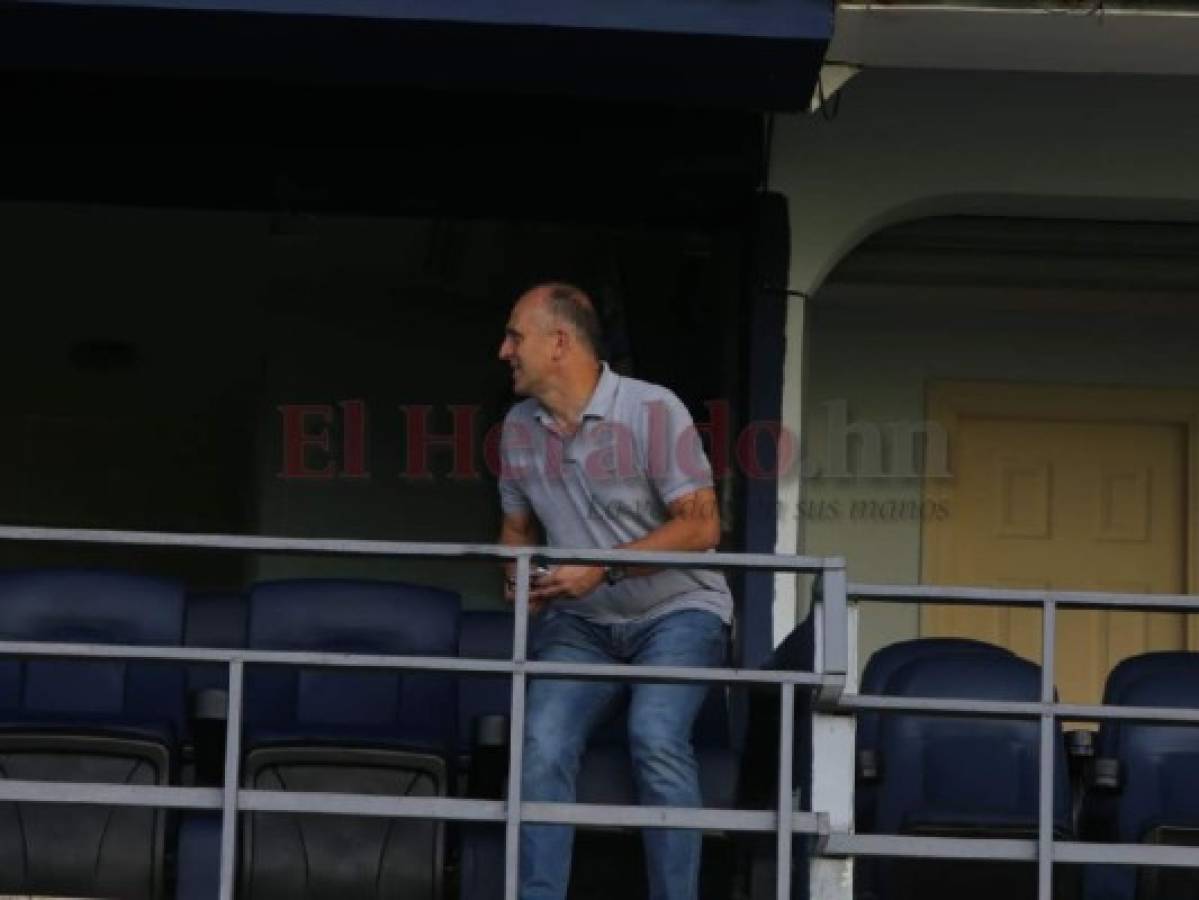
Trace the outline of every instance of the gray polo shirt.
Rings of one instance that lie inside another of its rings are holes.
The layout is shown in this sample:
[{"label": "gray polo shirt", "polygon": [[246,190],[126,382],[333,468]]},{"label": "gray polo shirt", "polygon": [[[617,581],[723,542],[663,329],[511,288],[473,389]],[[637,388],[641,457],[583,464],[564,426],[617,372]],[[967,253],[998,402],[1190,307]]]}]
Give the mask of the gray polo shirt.
[{"label": "gray polo shirt", "polygon": [[[668,504],[696,490],[713,486],[712,472],[690,414],[680,400],[667,388],[616,374],[606,364],[574,436],[559,435],[550,414],[532,397],[514,405],[505,419],[500,448],[500,496],[504,513],[532,511],[544,528],[549,547],[609,549],[639,539],[668,520]],[[732,600],[723,574],[710,570],[666,570],[645,576],[631,576],[613,585],[603,584],[582,599],[556,601],[553,606],[604,625],[654,618],[680,610],[701,609],[717,613],[727,624],[732,618]]]}]

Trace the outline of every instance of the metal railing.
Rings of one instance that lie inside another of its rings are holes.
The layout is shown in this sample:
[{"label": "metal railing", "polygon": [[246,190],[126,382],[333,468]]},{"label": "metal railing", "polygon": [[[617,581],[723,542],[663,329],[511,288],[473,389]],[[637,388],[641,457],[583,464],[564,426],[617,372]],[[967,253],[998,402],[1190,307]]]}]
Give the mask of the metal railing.
[{"label": "metal railing", "polygon": [[[814,873],[821,863],[861,857],[968,859],[1037,863],[1039,900],[1052,897],[1054,863],[1199,867],[1194,848],[1129,844],[1086,843],[1055,838],[1053,782],[1058,721],[1067,720],[1159,722],[1199,726],[1199,709],[1084,705],[1055,700],[1057,609],[1062,608],[1199,613],[1199,596],[849,584],[841,558],[717,553],[655,553],[514,548],[479,544],[451,544],[62,529],[0,526],[0,540],[348,556],[503,560],[515,562],[517,579],[514,651],[511,660],[435,657],[0,641],[0,655],[155,660],[182,663],[220,663],[228,666],[229,710],[224,781],[220,788],[66,783],[0,780],[0,800],[221,811],[220,898],[234,897],[239,812],[310,813],[502,823],[505,827],[505,898],[516,900],[519,828],[526,823],[713,829],[776,834],[776,897],[790,897],[794,836],[816,836]],[[240,787],[243,684],[246,664],[415,670],[450,674],[511,676],[512,684],[507,801],[256,790]],[[528,677],[778,685],[780,721],[777,800],[773,811],[528,802],[521,797],[525,688]],[[585,562],[672,567],[765,570],[818,576],[821,596],[815,664],[811,672],[536,662],[526,658],[529,578],[533,559],[551,562]],[[853,833],[852,802],[853,717],[859,710],[1039,720],[1039,812],[1036,839],[968,838]],[[854,691],[852,601],[1033,607],[1042,609],[1041,698],[1022,702],[868,695]],[[813,783],[831,784],[833,800],[807,813],[795,810],[793,760],[795,691],[809,689],[817,700],[812,716],[832,728],[823,737],[813,728]],[[813,874],[813,896],[821,900],[847,900],[851,883],[836,869],[823,883]]]},{"label": "metal railing", "polygon": [[[840,558],[724,553],[665,553],[506,547],[491,545],[318,539],[0,526],[0,540],[353,556],[508,560],[516,563],[514,652],[511,660],[167,647],[0,641],[0,656],[165,660],[180,663],[222,663],[227,665],[229,695],[224,780],[221,788],[155,787],[106,784],[0,781],[0,800],[167,808],[179,810],[219,810],[222,815],[219,897],[233,900],[239,812],[306,813],[492,822],[505,824],[505,899],[516,900],[519,830],[524,822],[710,829],[776,834],[776,895],[781,900],[791,897],[792,842],[797,834],[817,836],[820,842],[830,837],[826,815],[795,811],[793,759],[795,691],[809,688],[826,703],[835,703],[845,687],[850,656],[845,565]],[[246,664],[417,670],[443,673],[510,675],[512,683],[507,801],[254,790],[240,787],[243,684]],[[778,685],[780,725],[777,806],[771,811],[523,802],[521,792],[526,682],[528,677]],[[811,672],[538,662],[527,659],[528,593],[532,559],[554,562],[579,562],[690,568],[763,570],[818,576],[822,593],[819,663]]]},{"label": "metal railing", "polygon": [[831,832],[823,850],[827,855],[1022,861],[1038,864],[1038,900],[1050,900],[1053,893],[1053,863],[1140,865],[1199,868],[1199,859],[1193,847],[1134,844],[1091,843],[1054,839],[1054,787],[1055,725],[1062,720],[1125,721],[1199,725],[1199,709],[1075,704],[1057,702],[1055,688],[1057,616],[1058,608],[1185,613],[1199,613],[1199,595],[1139,595],[1099,592],[853,584],[847,589],[851,601],[1030,607],[1042,609],[1041,638],[1042,652],[1040,701],[1022,702],[870,695],[845,693],[835,702],[838,709],[848,713],[865,711],[926,713],[1040,720],[1037,839],[961,838]]}]

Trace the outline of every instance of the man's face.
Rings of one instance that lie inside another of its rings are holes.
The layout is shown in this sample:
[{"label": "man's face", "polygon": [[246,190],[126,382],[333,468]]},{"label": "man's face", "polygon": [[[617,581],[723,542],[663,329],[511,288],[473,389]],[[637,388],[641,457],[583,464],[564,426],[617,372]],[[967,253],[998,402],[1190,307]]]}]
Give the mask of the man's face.
[{"label": "man's face", "polygon": [[517,301],[508,320],[503,341],[499,350],[499,358],[510,365],[513,376],[513,389],[519,396],[534,395],[543,384],[557,357],[558,343],[558,332],[552,328],[547,315],[535,294],[526,294]]}]

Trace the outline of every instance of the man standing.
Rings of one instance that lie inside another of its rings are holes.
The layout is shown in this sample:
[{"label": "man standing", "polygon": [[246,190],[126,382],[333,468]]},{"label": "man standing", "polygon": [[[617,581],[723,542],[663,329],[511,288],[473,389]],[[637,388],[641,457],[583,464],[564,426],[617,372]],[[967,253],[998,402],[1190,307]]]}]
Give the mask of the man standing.
[{"label": "man standing", "polygon": [[[707,551],[719,543],[720,527],[711,472],[687,409],[670,390],[612,372],[599,358],[600,328],[594,308],[586,294],[571,285],[554,283],[535,287],[519,297],[509,319],[498,357],[511,366],[515,393],[527,397],[507,414],[501,444],[502,545],[576,548]],[[550,661],[716,667],[724,662],[733,605],[724,577],[711,571],[561,564],[530,586],[530,658]],[[537,678],[528,688],[522,796],[529,801],[573,801],[580,762],[589,734],[628,696],[628,737],[636,784],[642,804],[693,807],[702,805],[690,732],[709,686],[701,684],[633,684]],[[559,825],[526,825],[521,832],[520,900],[565,900],[574,829]],[[697,900],[701,839],[698,830],[645,830],[650,900]]]}]

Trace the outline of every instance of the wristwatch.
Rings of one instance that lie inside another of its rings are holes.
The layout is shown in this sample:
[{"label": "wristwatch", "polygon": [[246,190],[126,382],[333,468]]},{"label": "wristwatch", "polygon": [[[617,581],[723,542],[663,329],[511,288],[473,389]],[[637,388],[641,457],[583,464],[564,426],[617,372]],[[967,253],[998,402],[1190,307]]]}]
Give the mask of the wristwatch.
[{"label": "wristwatch", "polygon": [[606,565],[604,573],[604,579],[608,585],[615,585],[627,576],[627,571],[623,566],[613,565]]}]

